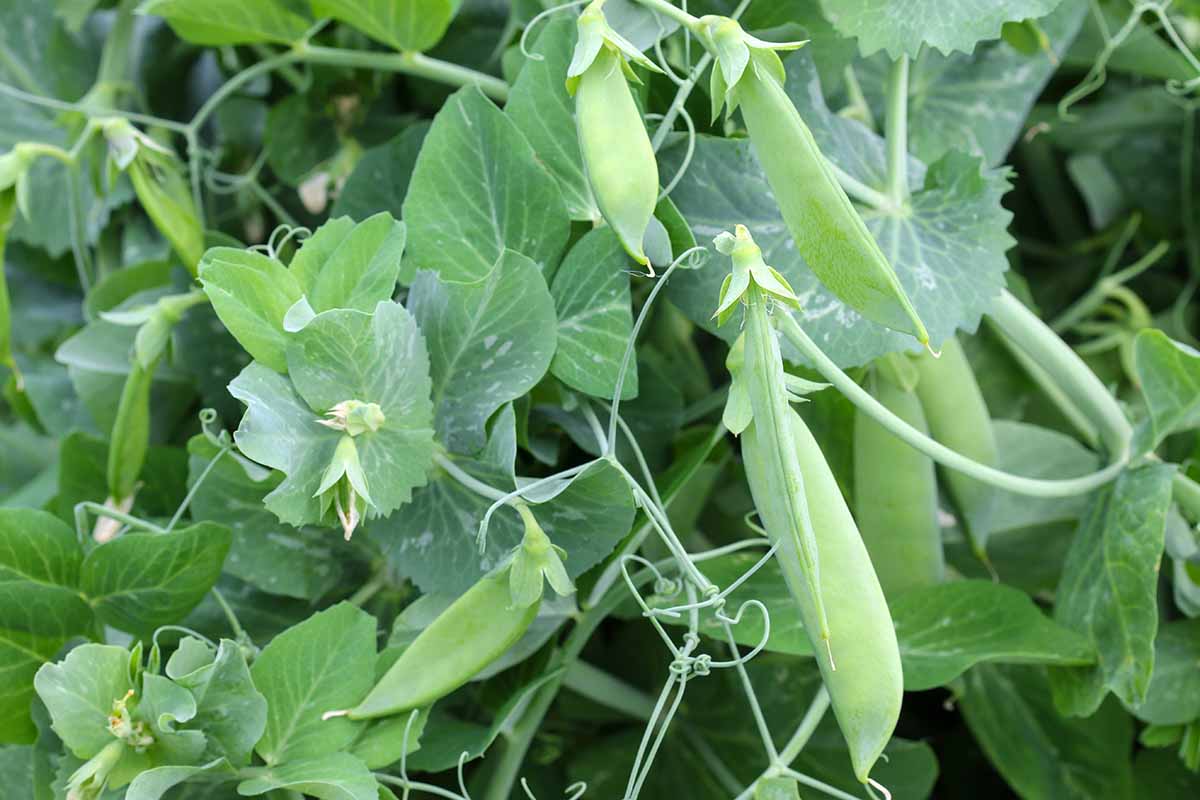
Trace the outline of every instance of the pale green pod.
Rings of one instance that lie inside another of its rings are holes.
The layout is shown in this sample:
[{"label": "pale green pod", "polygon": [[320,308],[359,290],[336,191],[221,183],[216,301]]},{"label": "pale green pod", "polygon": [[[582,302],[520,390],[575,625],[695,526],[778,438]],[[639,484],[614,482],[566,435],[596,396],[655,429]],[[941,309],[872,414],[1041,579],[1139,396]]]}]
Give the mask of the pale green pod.
[{"label": "pale green pod", "polygon": [[123,388],[110,438],[106,475],[109,494],[114,501],[120,503],[133,495],[148,450],[150,430],[150,415],[149,400],[157,359],[145,367],[135,357]]},{"label": "pale green pod", "polygon": [[594,60],[580,76],[575,90],[577,131],[587,176],[601,213],[631,257],[641,265],[650,266],[642,244],[658,199],[659,177],[654,151],[626,77],[622,55],[606,45],[601,47]]},{"label": "pale green pod", "polygon": [[[854,509],[859,528],[885,595],[891,598],[911,588],[939,583],[944,579],[944,555],[937,515],[937,484],[933,461],[898,438],[868,415],[856,408],[854,428]],[[915,392],[907,390],[885,376],[876,374],[871,381],[871,393],[889,411],[922,433],[929,432],[921,404]]]},{"label": "pale green pod", "polygon": [[[958,340],[952,337],[943,343],[940,359],[927,353],[913,359],[920,377],[916,390],[933,439],[974,461],[994,467],[998,464],[997,445],[989,412],[973,371]],[[993,488],[956,470],[943,469],[941,473],[959,515],[960,524],[966,532],[976,555],[986,562],[987,531],[976,522],[987,513],[996,495]]]},{"label": "pale green pod", "polygon": [[804,261],[830,291],[866,318],[883,325],[912,335],[925,346],[929,342],[928,334],[894,270],[832,172],[814,138],[782,86],[782,67],[775,53],[751,48],[750,62],[733,91],[753,145],[786,224]]},{"label": "pale green pod", "polygon": [[[893,732],[901,710],[903,681],[899,651],[891,616],[868,554],[835,479],[808,428],[795,412],[789,413],[817,543],[821,590],[832,635],[830,642],[833,662],[818,655],[817,660],[840,728],[847,743],[856,777],[864,783]],[[800,571],[793,538],[777,534],[787,526],[780,499],[785,490],[766,468],[770,454],[779,444],[760,436],[755,422],[741,436],[744,463],[755,504],[771,538],[779,543],[784,556],[778,560],[798,605],[807,631],[817,627],[816,609],[808,598],[805,577]],[[817,637],[809,634],[815,648],[822,646]]]}]

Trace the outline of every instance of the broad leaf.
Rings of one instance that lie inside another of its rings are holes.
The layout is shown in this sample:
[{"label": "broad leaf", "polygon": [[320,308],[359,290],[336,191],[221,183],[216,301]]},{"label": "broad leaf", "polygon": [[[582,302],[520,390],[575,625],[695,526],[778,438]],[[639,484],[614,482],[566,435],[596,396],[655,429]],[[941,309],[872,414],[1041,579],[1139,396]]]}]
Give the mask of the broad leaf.
[{"label": "broad leaf", "polygon": [[[593,396],[611,400],[633,324],[629,288],[628,257],[611,228],[606,227],[587,233],[570,251],[557,272],[551,289],[558,315],[558,342],[550,372],[569,386]],[[630,364],[622,389],[622,399],[632,399],[638,392],[637,364],[635,358]]]},{"label": "broad leaf", "polygon": [[213,46],[267,42],[289,44],[300,40],[313,23],[306,13],[305,4],[296,0],[256,0],[252,4],[235,0],[147,0],[138,9],[139,13],[163,17],[179,37],[197,44]]},{"label": "broad leaf", "polygon": [[258,361],[279,372],[287,370],[286,356],[287,338],[282,321],[288,310],[303,295],[303,289],[292,274],[277,260],[256,252],[219,246],[206,252],[199,265],[199,278],[219,318],[247,352]]},{"label": "broad leaf", "polygon": [[842,35],[858,39],[860,51],[867,56],[883,48],[894,60],[905,54],[915,58],[922,46],[927,45],[947,54],[953,51],[972,52],[978,41],[998,38],[1005,22],[1042,17],[1054,10],[1061,0],[1009,0],[1003,3],[991,2],[979,3],[966,0],[916,0],[904,3],[896,3],[885,0],[821,0],[826,15]]},{"label": "broad leaf", "polygon": [[201,435],[188,442],[190,482],[195,489],[189,512],[194,520],[215,522],[230,527],[232,541],[224,571],[268,593],[312,600],[316,600],[335,584],[342,574],[340,562],[334,558],[327,532],[313,528],[295,528],[280,522],[264,505],[264,497],[283,480],[278,474],[259,469],[232,454],[223,455],[209,470],[202,483],[196,483],[219,450]]},{"label": "broad leaf", "polygon": [[1097,653],[1097,667],[1059,669],[1050,674],[1056,703],[1065,714],[1086,715],[1093,713],[1110,690],[1132,707],[1145,699],[1154,665],[1154,639],[1158,628],[1157,587],[1174,467],[1162,464],[1153,464],[1125,471],[1114,483],[1095,494],[1069,551],[1056,595],[1055,620],[1082,633],[1092,641]]},{"label": "broad leaf", "polygon": [[73,531],[51,514],[42,511],[15,509],[0,509],[0,629],[21,632],[50,639],[62,639],[89,631],[93,623],[91,610],[78,589],[82,552]]},{"label": "broad leaf", "polygon": [[1132,797],[1131,751],[1133,731],[1130,717],[1112,700],[1087,719],[1068,719],[1057,714],[1044,673],[1040,668],[980,665],[965,675],[965,690],[958,700],[966,723],[993,765],[1024,800],[1088,800],[1099,797],[1128,800]]},{"label": "broad leaf", "polygon": [[403,223],[395,221],[388,212],[380,212],[355,225],[347,217],[339,217],[324,224],[307,240],[293,259],[289,267],[313,310],[320,312],[341,308],[371,313],[378,303],[391,300],[394,292],[406,238],[406,230]]},{"label": "broad leaf", "polygon": [[114,740],[107,719],[112,712],[114,702],[123,698],[132,687],[130,679],[130,652],[120,647],[88,643],[75,648],[60,663],[43,665],[35,679],[37,694],[50,712],[53,729],[72,753],[82,759],[89,759]]},{"label": "broad leaf", "polygon": [[[511,90],[504,112],[523,133],[536,154],[558,181],[571,219],[589,221],[600,219],[599,210],[588,182],[580,151],[574,113],[574,102],[567,92],[564,80],[576,41],[576,22],[567,15],[547,20],[530,51],[541,56],[543,60],[527,60]],[[611,3],[604,9],[607,17],[613,7]]]},{"label": "broad leaf", "polygon": [[80,584],[102,621],[117,628],[137,633],[145,633],[161,625],[178,622],[199,603],[216,581],[230,546],[231,535],[229,529],[212,523],[201,523],[165,534],[129,532],[92,550],[83,561]]},{"label": "broad leaf", "polygon": [[[267,715],[267,700],[255,687],[242,649],[232,640],[222,640],[216,653],[206,646],[206,663],[183,672],[171,672],[175,657],[167,663],[167,674],[177,683],[191,692],[198,708],[190,726],[204,732],[207,738],[206,758],[225,760],[238,767],[249,763],[252,749],[264,733]],[[199,643],[197,639],[184,639],[185,642]]]},{"label": "broad leaf", "polygon": [[529,257],[549,276],[567,240],[569,220],[558,183],[539,161],[516,125],[475,87],[466,87],[453,94],[436,116],[418,157],[402,212],[411,232],[401,280],[409,280],[418,268],[436,270],[443,279],[469,281],[484,278],[507,248]]},{"label": "broad leaf", "polygon": [[441,39],[458,5],[454,0],[312,0],[315,13],[319,16],[333,17],[354,27],[369,36],[398,50],[419,52],[431,48]]},{"label": "broad leaf", "polygon": [[493,268],[472,283],[457,283],[431,272],[418,272],[410,290],[408,305],[428,344],[438,439],[451,450],[471,454],[483,447],[485,422],[500,406],[529,392],[545,375],[554,353],[556,340],[554,303],[543,276],[529,259],[511,251],[503,251]]},{"label": "broad leaf", "polygon": [[124,800],[159,800],[170,790],[185,782],[200,778],[216,781],[231,779],[236,773],[224,759],[217,759],[207,763],[198,765],[178,766],[162,766],[153,768],[140,773],[132,780],[125,791]]},{"label": "broad leaf", "polygon": [[1155,643],[1154,668],[1144,701],[1132,709],[1139,719],[1157,725],[1172,725],[1189,723],[1200,718],[1200,619],[1172,621],[1160,627]]},{"label": "broad leaf", "polygon": [[1137,433],[1141,452],[1153,450],[1168,434],[1200,426],[1200,353],[1188,346],[1172,340],[1160,331],[1148,328],[1137,335],[1134,345],[1134,362],[1140,385],[1150,416],[1140,425]]},{"label": "broad leaf", "polygon": [[[979,160],[953,152],[927,169],[913,158],[908,161],[912,211],[895,213],[872,209],[862,211],[864,220],[890,261],[936,345],[959,329],[974,330],[1002,286],[1007,263],[1004,252],[1014,242],[1005,230],[1012,216],[999,202],[1008,188],[1007,170],[982,170]],[[867,321],[836,298],[815,277],[798,254],[748,141],[700,136],[691,165],[671,196],[700,242],[708,241],[736,221],[748,226],[767,263],[779,270],[794,288],[803,306],[800,322],[833,360],[843,367],[863,364],[887,352],[911,349],[912,338]],[[858,123],[841,117],[826,108],[812,60],[802,51],[786,59],[789,93],[827,158],[858,181],[879,191],[886,185],[885,141]],[[716,328],[712,316],[726,271],[712,269],[682,271],[671,280],[670,296],[696,324],[731,341],[738,333],[736,324]],[[661,154],[665,173],[678,167],[684,148],[673,147]]]},{"label": "broad leaf", "polygon": [[38,733],[30,717],[30,708],[34,693],[34,676],[44,664],[54,658],[66,642],[65,638],[41,637],[17,631],[0,630],[0,743],[25,743],[33,741]]},{"label": "broad leaf", "polygon": [[268,708],[266,730],[256,747],[258,754],[271,766],[334,754],[352,741],[359,725],[345,718],[322,720],[323,712],[353,707],[374,684],[376,624],[374,618],[350,604],[342,603],[316,614],[273,639],[254,662],[251,672],[256,687],[266,699]]},{"label": "broad leaf", "polygon": [[379,787],[374,777],[362,761],[347,753],[335,752],[318,757],[302,760],[291,760],[285,764],[264,768],[238,785],[238,794],[242,796],[255,796],[276,790],[285,790],[326,800],[380,800]]}]

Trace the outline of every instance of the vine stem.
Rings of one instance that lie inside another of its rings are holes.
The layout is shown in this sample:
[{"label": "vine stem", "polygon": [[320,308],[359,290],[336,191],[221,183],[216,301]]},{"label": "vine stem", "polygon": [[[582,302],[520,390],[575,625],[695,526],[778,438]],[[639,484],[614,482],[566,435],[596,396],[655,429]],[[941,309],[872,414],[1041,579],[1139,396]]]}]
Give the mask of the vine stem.
[{"label": "vine stem", "polygon": [[892,65],[888,79],[886,129],[888,195],[893,205],[898,206],[908,199],[907,152],[907,108],[909,73],[909,57],[903,54]]},{"label": "vine stem", "polygon": [[[1115,460],[1105,468],[1091,474],[1069,479],[1036,479],[1017,475],[976,462],[923,434],[890,412],[837,366],[807,335],[789,314],[779,312],[779,325],[783,336],[815,365],[816,369],[857,407],[902,440],[939,463],[990,485],[1022,495],[1037,497],[1068,497],[1087,493],[1107,484],[1121,473],[1129,462],[1128,442],[1132,432],[1125,422],[1126,437],[1122,446],[1115,448]],[[1053,367],[1053,374],[1062,381],[1073,381],[1077,389],[1071,393],[1098,391],[1120,410],[1105,388],[1068,346],[1037,319],[1040,328],[1029,328],[1016,343],[1027,351],[1036,348],[1039,361]],[[1023,305],[1005,291],[1008,300],[1002,299],[999,303],[1003,329],[1007,332],[1018,320],[1027,325],[1024,315],[1010,307]],[[1115,428],[1115,420],[1108,419],[1112,409],[1105,408],[1103,414],[1109,426]],[[1096,414],[1105,403],[1097,398],[1090,410]],[[1050,365],[1046,353],[1056,353],[1055,365]],[[1117,439],[1104,436],[1105,443],[1115,443]],[[1026,310],[1027,316],[1036,317]],[[1052,336],[1053,343],[1045,339]]]},{"label": "vine stem", "polygon": [[686,29],[694,34],[698,34],[701,26],[698,18],[664,0],[636,0],[636,2],[645,7],[677,22]]},{"label": "vine stem", "polygon": [[795,760],[808,742],[830,706],[830,697],[826,688],[822,686],[812,700],[809,707],[794,733],[767,769],[753,782],[734,799],[737,800],[747,800],[751,797],[758,782],[765,778],[769,778],[790,767],[791,762]]}]

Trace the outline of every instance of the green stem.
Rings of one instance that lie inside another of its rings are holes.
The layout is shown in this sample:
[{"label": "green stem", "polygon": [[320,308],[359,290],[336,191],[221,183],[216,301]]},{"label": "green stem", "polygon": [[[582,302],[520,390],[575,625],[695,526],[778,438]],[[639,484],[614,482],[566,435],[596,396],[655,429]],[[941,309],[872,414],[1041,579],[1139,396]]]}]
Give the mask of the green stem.
[{"label": "green stem", "polygon": [[889,196],[861,182],[838,167],[826,157],[825,162],[835,178],[849,197],[877,210],[893,214],[898,204]]},{"label": "green stem", "polygon": [[1053,321],[1049,327],[1057,333],[1063,333],[1096,311],[1108,298],[1112,291],[1138,276],[1159,261],[1170,250],[1170,243],[1163,239],[1130,266],[1102,278],[1090,289]]},{"label": "green stem", "polygon": [[105,40],[97,76],[92,90],[107,84],[117,84],[127,82],[128,78],[130,57],[130,45],[135,25],[134,10],[140,0],[122,0],[117,10],[113,24]]},{"label": "green stem", "polygon": [[830,706],[830,696],[823,685],[818,691],[797,728],[771,765],[734,800],[746,800],[751,797],[759,781],[775,776],[788,767],[798,756],[808,742]]},{"label": "green stem", "polygon": [[443,452],[434,452],[434,462],[454,480],[471,491],[494,502],[503,501],[510,505],[514,505],[517,503],[509,499],[505,493],[471,476],[455,464]]},{"label": "green stem", "polygon": [[888,184],[888,193],[893,205],[900,206],[908,197],[907,158],[908,154],[907,141],[907,111],[909,68],[909,60],[907,55],[902,55],[892,65],[888,81],[886,127]]},{"label": "green stem", "polygon": [[638,4],[672,19],[688,30],[695,34],[699,32],[700,22],[698,18],[664,0],[635,0]]},{"label": "green stem", "polygon": [[221,592],[217,588],[213,587],[210,591],[228,621],[237,641],[249,641],[249,638],[241,624],[236,614]]},{"label": "green stem", "polygon": [[660,149],[668,134],[672,131],[675,120],[679,115],[696,84],[707,68],[713,62],[713,56],[706,52],[697,63],[685,81],[680,85],[672,102],[665,113],[655,133],[651,143],[655,153]]},{"label": "green stem", "polygon": [[385,571],[381,570],[372,577],[348,598],[346,602],[356,606],[361,607],[381,590],[386,587],[388,583]]},{"label": "green stem", "polygon": [[1173,479],[1173,497],[1184,517],[1193,525],[1200,525],[1200,484],[1181,472],[1177,472]]},{"label": "green stem", "polygon": [[[784,337],[815,365],[821,374],[856,406],[899,438],[937,462],[983,482],[1014,493],[1037,497],[1068,497],[1087,493],[1115,479],[1128,463],[1128,452],[1121,451],[1115,462],[1099,471],[1075,478],[1055,480],[1028,478],[1003,471],[972,460],[926,436],[890,412],[840,369],[805,333],[789,314],[779,314],[779,324]],[[1079,366],[1098,384],[1097,379],[1079,361]],[[1070,349],[1054,336],[1063,348]],[[1054,373],[1061,376],[1061,370]]]},{"label": "green stem", "polygon": [[593,701],[643,721],[650,721],[655,703],[654,699],[638,689],[583,660],[577,660],[569,665],[563,678],[563,686]]},{"label": "green stem", "polygon": [[456,86],[476,85],[486,94],[499,102],[504,102],[508,99],[509,85],[501,79],[472,69],[414,52],[392,53],[338,49],[305,44],[297,47],[294,52],[298,59],[310,63],[402,73]]},{"label": "green stem", "polygon": [[87,511],[99,517],[103,517],[113,519],[131,527],[157,534],[165,534],[166,530],[159,526],[105,505],[91,501],[83,501],[76,504],[74,508],[77,529],[77,533],[81,533],[87,529]]}]

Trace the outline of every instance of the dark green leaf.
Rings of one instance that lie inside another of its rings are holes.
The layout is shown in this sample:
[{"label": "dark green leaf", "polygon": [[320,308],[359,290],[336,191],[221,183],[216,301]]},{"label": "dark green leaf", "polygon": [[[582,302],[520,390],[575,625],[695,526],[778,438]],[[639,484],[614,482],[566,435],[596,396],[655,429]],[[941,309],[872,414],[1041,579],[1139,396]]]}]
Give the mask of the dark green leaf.
[{"label": "dark green leaf", "polygon": [[1200,619],[1172,621],[1160,627],[1155,642],[1154,667],[1144,701],[1134,708],[1134,712],[1141,720],[1158,725],[1186,724],[1200,718]]},{"label": "dark green leaf", "polygon": [[302,3],[297,0],[256,0],[252,4],[233,0],[147,0],[139,8],[139,13],[155,15],[164,18],[180,38],[199,44],[212,46],[264,42],[288,44],[299,40],[312,24]]},{"label": "dark green leaf", "polygon": [[1134,344],[1134,362],[1142,392],[1149,410],[1149,418],[1138,427],[1138,439],[1143,452],[1154,449],[1168,434],[1200,426],[1200,353],[1185,345],[1174,341],[1158,330],[1148,329],[1138,334]]},{"label": "dark green leaf", "polygon": [[441,39],[458,5],[454,0],[312,0],[315,12],[320,16],[332,17],[353,26],[374,39],[402,51],[423,51],[432,47]]}]

